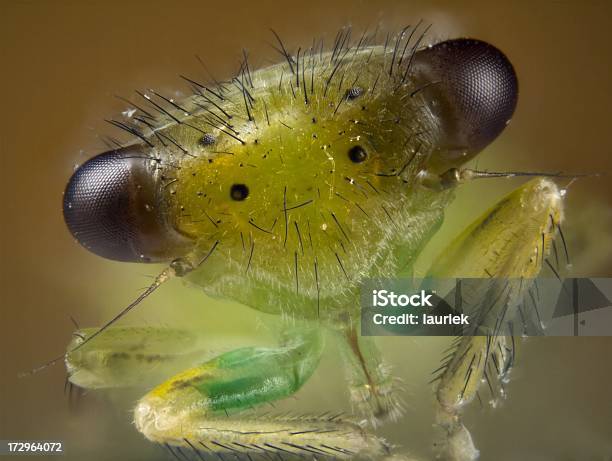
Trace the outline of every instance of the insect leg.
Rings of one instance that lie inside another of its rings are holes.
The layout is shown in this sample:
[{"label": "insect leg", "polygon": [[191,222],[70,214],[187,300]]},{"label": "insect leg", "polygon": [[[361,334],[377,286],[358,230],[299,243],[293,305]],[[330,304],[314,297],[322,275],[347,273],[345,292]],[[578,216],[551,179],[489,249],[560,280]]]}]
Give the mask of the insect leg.
[{"label": "insect leg", "polygon": [[323,348],[323,340],[319,329],[302,327],[288,331],[285,340],[277,347],[249,347],[233,350],[180,373],[153,389],[138,402],[134,411],[135,425],[150,441],[188,449],[192,445],[219,455],[224,453],[248,457],[254,454],[280,455],[282,459],[303,455],[320,458],[348,458],[357,453],[384,454],[388,449],[382,441],[367,433],[358,425],[336,416],[302,417],[286,417],[255,416],[251,413],[228,417],[229,410],[233,413],[248,409],[292,395],[305,383],[317,367]]},{"label": "insect leg", "polygon": [[433,278],[470,278],[470,291],[464,300],[473,322],[466,335],[458,338],[454,350],[440,369],[437,397],[439,405],[439,423],[447,431],[446,458],[455,461],[475,460],[478,454],[469,432],[461,422],[460,413],[463,407],[477,397],[480,384],[485,383],[492,394],[504,395],[503,382],[514,360],[514,339],[506,321],[515,315],[523,299],[541,270],[562,217],[562,195],[555,184],[548,179],[536,178],[509,194],[479,218],[445,249],[434,263],[428,275]]},{"label": "insect leg", "polygon": [[69,383],[85,389],[96,389],[150,387],[161,382],[168,377],[187,367],[195,365],[213,354],[203,335],[193,331],[181,329],[160,327],[109,327],[103,334],[96,337],[94,341],[85,342],[99,330],[95,328],[83,328],[73,333],[73,338],[67,349],[65,360]]},{"label": "insect leg", "polygon": [[402,404],[397,392],[397,379],[392,376],[390,366],[383,361],[379,350],[371,337],[360,336],[354,325],[349,325],[339,333],[339,347],[346,362],[351,401],[367,419],[373,427],[380,425],[385,419],[396,420],[403,414]]}]

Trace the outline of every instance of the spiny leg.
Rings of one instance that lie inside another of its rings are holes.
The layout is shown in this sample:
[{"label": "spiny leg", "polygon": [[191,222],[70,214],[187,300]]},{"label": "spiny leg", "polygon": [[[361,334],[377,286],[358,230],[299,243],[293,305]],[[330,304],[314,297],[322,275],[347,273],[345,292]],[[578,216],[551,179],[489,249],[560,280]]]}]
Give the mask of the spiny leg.
[{"label": "spiny leg", "polygon": [[[210,348],[209,340],[197,332],[181,329],[146,327],[110,327],[101,335],[80,347],[97,329],[87,328],[76,331],[65,358],[68,374],[67,382],[70,388],[96,390],[152,386],[181,370],[204,363],[177,375],[158,387],[141,400],[135,412],[136,425],[149,438],[164,445],[172,453],[188,450],[214,453],[213,458],[218,459],[221,452],[231,452],[234,457],[240,452],[246,459],[256,454],[271,459],[311,454],[320,457],[368,457],[388,451],[384,442],[366,433],[362,427],[331,412],[324,415],[292,417],[260,417],[240,415],[238,420],[227,418],[227,411],[235,412],[288,396],[300,388],[317,366],[323,347],[322,339],[317,331],[312,329],[291,329],[277,348],[244,348],[218,355]],[[185,431],[182,437],[165,433],[160,427],[173,427],[173,423]],[[199,429],[190,433],[189,424]]]},{"label": "spiny leg", "polygon": [[290,331],[278,347],[250,347],[238,349],[221,355],[198,366],[180,373],[153,389],[138,402],[134,411],[135,425],[149,440],[179,449],[210,451],[216,454],[230,453],[250,457],[255,454],[269,454],[287,457],[306,455],[310,457],[369,457],[387,453],[387,448],[383,441],[365,432],[359,425],[336,416],[275,417],[246,414],[228,416],[228,412],[236,413],[292,395],[307,381],[318,365],[323,347],[322,337],[318,329],[302,327]]},{"label": "spiny leg", "polygon": [[448,432],[443,456],[452,461],[476,460],[479,454],[474,445],[470,434],[460,420],[461,408],[477,397],[480,384],[485,381],[493,395],[503,395],[503,380],[511,367],[514,357],[514,340],[508,321],[514,317],[527,292],[533,285],[545,261],[562,217],[562,199],[557,186],[549,180],[537,178],[527,183],[504,198],[466,229],[441,255],[433,265],[428,276],[434,278],[469,277],[470,290],[463,295],[472,320],[467,336],[459,337],[446,361],[439,370],[437,393],[439,408],[439,423]]}]

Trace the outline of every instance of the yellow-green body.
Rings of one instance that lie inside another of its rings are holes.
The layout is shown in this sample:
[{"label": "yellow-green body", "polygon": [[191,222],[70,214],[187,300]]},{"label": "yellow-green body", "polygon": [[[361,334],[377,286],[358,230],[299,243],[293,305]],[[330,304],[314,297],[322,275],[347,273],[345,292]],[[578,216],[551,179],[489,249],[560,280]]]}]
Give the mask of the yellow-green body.
[{"label": "yellow-green body", "polygon": [[[392,277],[411,263],[418,251],[443,221],[443,211],[452,197],[452,192],[427,189],[419,184],[418,177],[432,152],[437,126],[420,94],[410,95],[416,89],[415,82],[397,89],[399,77],[383,73],[385,59],[392,59],[380,46],[344,56],[334,77],[327,83],[335,65],[328,54],[313,57],[313,66],[298,77],[287,73],[286,63],[253,73],[251,79],[232,85],[216,103],[233,116],[227,122],[242,142],[212,127],[203,119],[211,116],[188,100],[180,104],[192,113],[188,126],[176,123],[158,132],[179,141],[190,155],[178,151],[168,158],[168,149],[163,149],[160,175],[172,178],[162,182],[169,212],[178,230],[194,241],[194,265],[218,242],[213,255],[187,277],[212,295],[233,299],[262,311],[295,315],[308,318],[328,317],[356,307],[357,288],[364,277]],[[250,193],[242,202],[230,199],[232,184],[246,184]],[[357,145],[367,152],[367,159],[360,163],[351,162],[349,151]],[[346,97],[350,88],[371,89],[377,87],[352,100]],[[210,145],[201,145],[202,133],[191,126],[212,134],[216,141]],[[244,84],[248,92],[246,97],[239,87]]]},{"label": "yellow-green body", "polygon": [[[284,315],[292,328],[274,347],[240,349],[202,362],[170,378],[143,397],[135,409],[135,424],[150,440],[191,449],[198,441],[210,451],[247,453],[262,447],[272,453],[379,457],[388,452],[384,443],[351,422],[318,418],[293,420],[250,417],[218,420],[226,410],[242,410],[294,394],[313,373],[322,353],[321,329],[330,329],[341,338],[348,369],[348,385],[354,405],[371,426],[402,414],[395,384],[372,341],[359,336],[359,287],[366,278],[409,276],[416,257],[440,226],[459,180],[448,182],[449,173],[439,169],[442,128],[426,89],[430,83],[408,74],[412,51],[399,54],[397,46],[336,47],[333,52],[321,53],[312,49],[288,62],[252,72],[245,61],[237,78],[212,90],[192,80],[196,94],[176,103],[153,93],[145,96],[163,116],[154,122],[141,109],[135,117],[141,149],[157,187],[157,201],[150,204],[151,212],[162,212],[167,223],[184,238],[175,260],[155,285],[172,275],[182,276],[210,295],[234,300],[263,312]],[[561,196],[552,181],[535,179],[498,203],[448,246],[431,269],[430,277],[512,278],[529,281],[512,287],[510,303],[520,302],[538,274],[562,216]],[[459,409],[474,398],[490,359],[505,365],[510,359],[509,339],[497,330],[495,318],[505,306],[480,319],[481,336],[463,338],[442,371],[438,392],[441,425],[448,431],[449,460],[474,459],[475,453],[469,433],[460,422]],[[112,362],[78,361],[76,354],[97,348],[94,340],[79,350],[68,350],[67,361],[72,369],[115,367]],[[122,382],[111,373],[97,373],[110,385]],[[509,367],[504,366],[495,376],[501,379]],[[105,387],[94,379],[88,387]]]}]

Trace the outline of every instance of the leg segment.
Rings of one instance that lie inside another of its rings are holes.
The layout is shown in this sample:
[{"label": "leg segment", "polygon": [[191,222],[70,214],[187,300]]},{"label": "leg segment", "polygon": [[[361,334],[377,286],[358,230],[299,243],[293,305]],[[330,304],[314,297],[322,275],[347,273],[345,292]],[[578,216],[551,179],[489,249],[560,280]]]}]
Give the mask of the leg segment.
[{"label": "leg segment", "polygon": [[525,296],[537,277],[548,254],[562,215],[561,195],[554,183],[545,179],[534,179],[508,195],[476,221],[445,250],[431,268],[429,276],[441,278],[475,278],[470,283],[471,289],[465,300],[472,318],[471,335],[458,338],[447,360],[440,369],[438,377],[437,398],[439,405],[439,422],[448,434],[444,457],[454,461],[468,461],[478,457],[469,432],[460,421],[460,409],[475,398],[480,384],[485,381],[493,394],[503,395],[503,379],[508,372],[514,357],[514,340],[508,327],[508,320],[513,318]]},{"label": "leg segment", "polygon": [[73,334],[73,339],[68,346],[65,360],[69,382],[81,388],[96,389],[147,387],[157,384],[181,370],[201,362],[213,354],[202,335],[195,332],[181,329],[146,327],[110,327],[104,333],[82,347],[75,349],[99,329],[95,328],[80,329]]},{"label": "leg segment", "polygon": [[278,348],[243,348],[226,353],[177,375],[152,390],[139,401],[134,411],[135,426],[151,441],[181,448],[249,455],[270,453],[282,455],[304,455],[322,457],[350,457],[356,454],[375,454],[387,452],[382,441],[364,432],[360,426],[336,417],[259,417],[244,415],[234,418],[227,417],[227,412],[245,410],[292,395],[305,383],[317,367],[323,348],[322,337],[317,329],[304,328],[298,331],[293,330]]},{"label": "leg segment", "polygon": [[361,336],[353,324],[340,331],[338,339],[339,347],[346,364],[347,376],[351,400],[360,414],[364,415],[373,427],[377,427],[386,419],[397,420],[403,413],[402,405],[397,392],[397,379],[392,376],[390,366],[384,363],[379,350],[374,342],[374,338]]}]

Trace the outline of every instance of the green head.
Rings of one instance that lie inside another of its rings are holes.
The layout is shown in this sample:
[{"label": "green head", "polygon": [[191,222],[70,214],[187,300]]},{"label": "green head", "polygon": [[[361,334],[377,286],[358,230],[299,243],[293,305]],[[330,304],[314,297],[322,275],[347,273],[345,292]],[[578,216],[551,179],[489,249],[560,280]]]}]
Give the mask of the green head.
[{"label": "green head", "polygon": [[138,143],[97,156],[80,167],[68,184],[64,200],[64,217],[73,235],[89,250],[113,260],[151,262],[170,261],[175,274],[186,275],[210,294],[230,298],[267,312],[287,311],[310,317],[341,313],[356,305],[356,290],[363,277],[390,277],[410,263],[442,221],[444,208],[452,198],[452,173],[497,137],[513,114],[517,97],[517,81],[512,66],[501,52],[484,42],[464,39],[447,41],[418,51],[420,43],[403,33],[383,47],[361,43],[353,48],[338,44],[327,54],[313,48],[287,57],[287,61],[252,73],[246,59],[237,78],[210,89],[192,80],[194,95],[178,103],[155,93],[143,95],[151,107],[141,108],[120,127],[139,137]]}]

